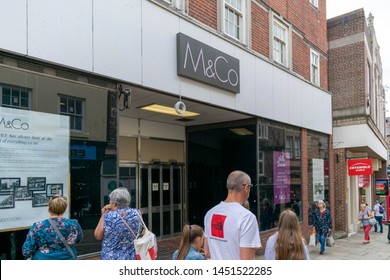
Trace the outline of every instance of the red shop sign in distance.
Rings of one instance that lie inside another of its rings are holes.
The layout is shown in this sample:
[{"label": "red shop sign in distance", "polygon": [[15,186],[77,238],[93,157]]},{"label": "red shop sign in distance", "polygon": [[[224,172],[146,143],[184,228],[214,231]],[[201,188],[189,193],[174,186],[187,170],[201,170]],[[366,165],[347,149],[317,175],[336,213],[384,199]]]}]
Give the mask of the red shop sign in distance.
[{"label": "red shop sign in distance", "polygon": [[362,175],[368,175],[372,174],[373,170],[372,169],[372,159],[355,159],[351,160],[348,160],[348,174],[349,176]]}]

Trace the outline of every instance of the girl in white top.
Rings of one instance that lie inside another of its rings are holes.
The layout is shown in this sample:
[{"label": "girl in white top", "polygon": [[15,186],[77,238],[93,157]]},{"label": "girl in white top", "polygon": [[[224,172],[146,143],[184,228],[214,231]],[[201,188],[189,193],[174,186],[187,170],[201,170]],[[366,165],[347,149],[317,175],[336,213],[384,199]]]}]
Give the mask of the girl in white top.
[{"label": "girl in white top", "polygon": [[308,249],[306,245],[302,236],[301,230],[299,226],[298,219],[295,213],[288,209],[281,213],[279,221],[278,232],[273,235],[268,239],[265,252],[265,260],[310,260]]}]

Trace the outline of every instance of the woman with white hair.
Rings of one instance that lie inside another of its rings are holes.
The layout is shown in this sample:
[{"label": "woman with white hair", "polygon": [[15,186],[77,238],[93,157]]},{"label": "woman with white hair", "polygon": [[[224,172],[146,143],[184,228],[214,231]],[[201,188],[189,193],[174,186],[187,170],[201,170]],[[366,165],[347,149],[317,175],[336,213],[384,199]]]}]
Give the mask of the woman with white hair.
[{"label": "woman with white hair", "polygon": [[326,238],[329,232],[331,231],[332,227],[332,219],[329,211],[326,207],[326,205],[324,201],[323,200],[319,200],[317,204],[317,208],[318,207],[314,213],[313,220],[313,224],[316,230],[317,236],[318,239],[321,245],[320,250],[320,255],[324,255]]},{"label": "woman with white hair", "polygon": [[131,197],[127,189],[125,188],[117,188],[109,195],[110,203],[102,208],[102,215],[95,230],[94,235],[97,240],[102,240],[101,260],[136,260],[136,255],[133,241],[138,234],[142,230],[141,215],[137,209],[129,208]]}]

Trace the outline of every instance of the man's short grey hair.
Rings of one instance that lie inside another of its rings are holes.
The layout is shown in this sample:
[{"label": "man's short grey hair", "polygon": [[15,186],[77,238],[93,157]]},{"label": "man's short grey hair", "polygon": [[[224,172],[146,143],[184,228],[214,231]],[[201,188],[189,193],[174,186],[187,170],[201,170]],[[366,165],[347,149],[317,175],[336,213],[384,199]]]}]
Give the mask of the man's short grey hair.
[{"label": "man's short grey hair", "polygon": [[242,171],[237,170],[230,173],[227,179],[227,189],[233,191],[237,191],[237,192],[241,191],[244,186],[244,184],[250,184],[251,182],[249,175]]},{"label": "man's short grey hair", "polygon": [[110,203],[115,203],[118,209],[119,208],[125,208],[129,206],[131,201],[131,197],[130,194],[126,188],[120,187],[122,188],[118,188],[111,192],[109,196],[110,200]]}]

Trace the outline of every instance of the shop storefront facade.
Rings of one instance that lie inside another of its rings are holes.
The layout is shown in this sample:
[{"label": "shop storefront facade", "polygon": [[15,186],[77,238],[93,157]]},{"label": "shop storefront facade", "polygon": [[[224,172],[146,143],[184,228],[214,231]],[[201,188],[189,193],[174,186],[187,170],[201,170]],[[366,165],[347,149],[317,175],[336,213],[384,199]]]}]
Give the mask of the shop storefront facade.
[{"label": "shop storefront facade", "polygon": [[[309,205],[319,199],[328,199],[332,206],[332,143],[330,135],[332,131],[331,96],[325,89],[315,85],[301,76],[236,42],[168,7],[162,6],[157,1],[139,0],[127,5],[125,0],[115,4],[95,1],[93,8],[85,1],[79,15],[65,3],[61,10],[68,20],[78,28],[64,28],[74,44],[64,43],[64,33],[46,23],[55,22],[55,15],[49,13],[42,15],[32,5],[20,18],[29,17],[28,30],[41,30],[45,26],[46,33],[29,33],[29,39],[25,41],[27,31],[23,29],[14,40],[0,45],[1,57],[0,71],[10,76],[1,75],[0,84],[28,90],[30,103],[26,110],[69,115],[74,123],[70,133],[70,217],[79,219],[86,233],[86,242],[80,245],[80,253],[90,253],[98,250],[99,243],[93,240],[92,233],[110,191],[119,186],[128,188],[132,196],[132,206],[142,210],[144,220],[160,239],[177,235],[186,223],[203,224],[204,212],[226,197],[226,177],[232,170],[239,169],[249,173],[255,186],[250,197],[250,209],[258,217],[265,240],[277,226],[278,213],[286,208],[295,209],[306,235],[309,231],[310,218]],[[102,10],[124,21],[119,22],[97,12]],[[20,67],[23,63],[31,65],[29,69]],[[53,3],[47,9],[58,10]],[[297,31],[290,31],[290,36],[296,37]]]}]

